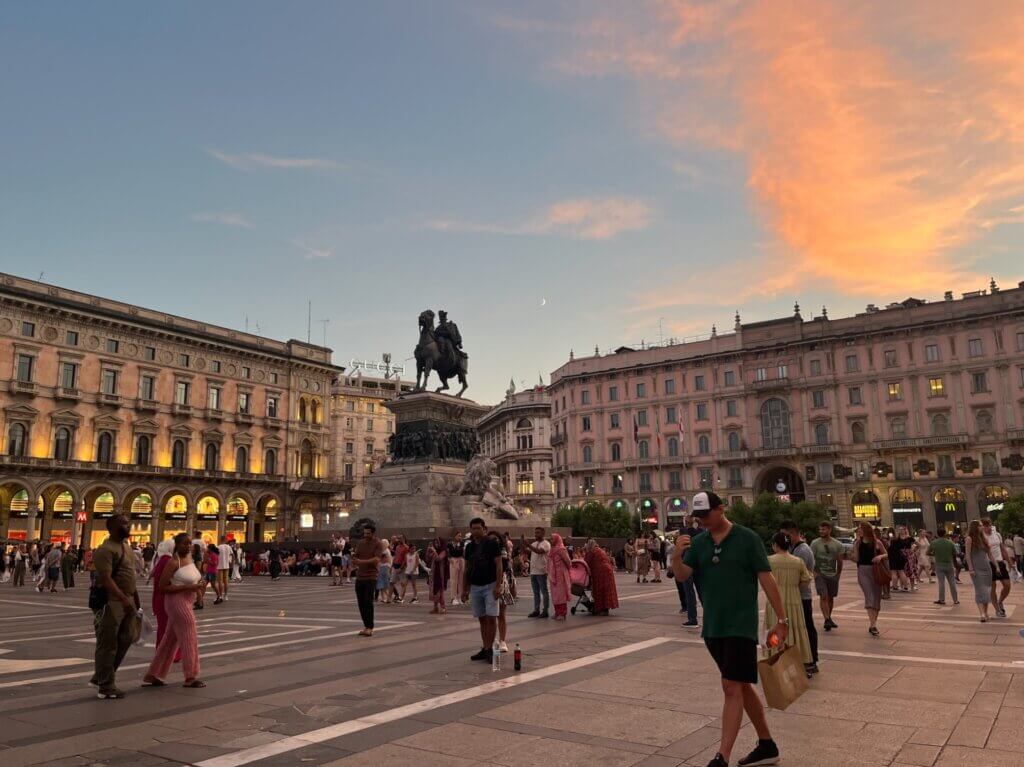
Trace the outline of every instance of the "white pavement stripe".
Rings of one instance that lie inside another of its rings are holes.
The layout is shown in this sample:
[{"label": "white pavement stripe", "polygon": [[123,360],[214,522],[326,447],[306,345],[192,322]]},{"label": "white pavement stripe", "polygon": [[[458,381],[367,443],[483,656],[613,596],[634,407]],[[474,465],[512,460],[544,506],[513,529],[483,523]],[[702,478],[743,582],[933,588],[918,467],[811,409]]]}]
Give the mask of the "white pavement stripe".
[{"label": "white pavement stripe", "polygon": [[89,606],[71,605],[61,602],[47,602],[20,600],[0,599],[0,603],[7,603],[19,605],[24,605],[43,606],[69,610],[90,611]]},{"label": "white pavement stripe", "polygon": [[[325,634],[318,636],[231,649],[202,654],[201,659],[230,655],[234,655],[272,648],[276,649],[282,647],[297,644],[301,644],[358,635],[358,630],[338,633]],[[85,672],[25,679],[14,682],[0,683],[0,689],[13,687],[33,685],[48,682],[90,677],[92,672]],[[375,627],[375,634],[381,631],[421,625],[420,622],[407,622]],[[150,663],[141,663],[121,666],[119,671],[148,668]]]},{"label": "white pavement stripe", "polygon": [[576,659],[545,668],[427,699],[356,719],[332,725],[271,743],[216,757],[196,763],[194,767],[235,767],[320,743],[373,727],[406,718],[427,711],[461,702],[512,687],[542,679],[549,676],[574,670],[673,641],[667,637],[659,637]]}]

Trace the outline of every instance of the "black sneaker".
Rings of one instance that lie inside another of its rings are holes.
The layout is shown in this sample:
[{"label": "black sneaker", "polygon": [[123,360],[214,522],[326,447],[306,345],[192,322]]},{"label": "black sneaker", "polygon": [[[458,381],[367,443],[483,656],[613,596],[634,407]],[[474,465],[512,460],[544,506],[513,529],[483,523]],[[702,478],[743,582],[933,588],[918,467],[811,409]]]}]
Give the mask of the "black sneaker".
[{"label": "black sneaker", "polygon": [[108,690],[100,690],[97,694],[97,698],[102,700],[113,699],[122,699],[126,696],[124,692],[116,688],[112,688]]},{"label": "black sneaker", "polygon": [[541,615],[538,611],[534,611],[527,615],[528,618],[537,618]]},{"label": "black sneaker", "polygon": [[805,670],[809,676],[819,673],[819,669],[816,663],[811,663],[809,664],[805,664]]},{"label": "black sneaker", "polygon": [[549,613],[546,609],[540,613],[539,618],[544,619],[548,619],[549,617]]},{"label": "black sneaker", "polygon": [[492,651],[489,649],[482,649],[470,658],[473,661],[481,661],[492,662]]},{"label": "black sneaker", "polygon": [[688,628],[690,629],[699,628],[699,623],[696,621],[687,621],[682,624],[682,628]]},{"label": "black sneaker", "polygon": [[220,598],[218,598],[214,600],[214,605],[218,605],[222,603],[224,600]]},{"label": "black sneaker", "polygon": [[773,765],[778,763],[779,759],[779,751],[777,746],[773,740],[759,740],[756,748],[749,754],[745,757],[739,760],[737,764],[740,767],[756,767],[760,765]]},{"label": "black sneaker", "polygon": [[729,767],[728,762],[719,752],[708,764],[707,767]]}]

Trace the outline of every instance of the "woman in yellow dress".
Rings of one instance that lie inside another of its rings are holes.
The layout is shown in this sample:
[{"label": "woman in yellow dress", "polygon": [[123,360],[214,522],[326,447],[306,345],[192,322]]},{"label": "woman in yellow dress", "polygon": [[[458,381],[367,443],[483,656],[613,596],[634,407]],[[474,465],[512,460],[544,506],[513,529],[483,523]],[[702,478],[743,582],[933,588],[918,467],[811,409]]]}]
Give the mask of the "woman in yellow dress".
[{"label": "woman in yellow dress", "polygon": [[[785,533],[778,533],[772,539],[773,553],[768,559],[774,577],[778,585],[789,622],[789,634],[786,646],[795,644],[801,654],[806,669],[813,663],[810,644],[804,619],[802,602],[799,587],[811,583],[812,577],[802,559],[789,553],[790,539]],[[767,604],[765,608],[765,626],[768,630],[776,625],[777,619],[771,605]]]}]

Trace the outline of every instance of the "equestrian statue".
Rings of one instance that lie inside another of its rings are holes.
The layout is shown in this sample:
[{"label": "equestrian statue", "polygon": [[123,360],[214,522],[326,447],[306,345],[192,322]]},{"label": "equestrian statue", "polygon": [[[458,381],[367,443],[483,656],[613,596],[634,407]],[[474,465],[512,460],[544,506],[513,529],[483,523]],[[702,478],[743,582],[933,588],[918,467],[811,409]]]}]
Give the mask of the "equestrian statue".
[{"label": "equestrian statue", "polygon": [[438,312],[439,324],[434,328],[434,312],[428,309],[419,315],[420,338],[414,352],[417,365],[417,381],[414,391],[424,391],[427,386],[430,373],[435,371],[443,384],[435,391],[441,392],[449,389],[448,382],[450,378],[457,377],[462,387],[455,396],[460,398],[467,387],[468,355],[462,351],[462,337],[456,324],[447,319],[447,313],[443,310]]}]

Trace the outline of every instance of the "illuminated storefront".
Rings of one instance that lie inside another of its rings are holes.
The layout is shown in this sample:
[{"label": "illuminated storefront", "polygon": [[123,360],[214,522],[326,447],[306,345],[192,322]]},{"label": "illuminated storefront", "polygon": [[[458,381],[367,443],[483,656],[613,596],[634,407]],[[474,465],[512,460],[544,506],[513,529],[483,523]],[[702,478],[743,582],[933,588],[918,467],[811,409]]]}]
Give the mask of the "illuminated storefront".
[{"label": "illuminated storefront", "polygon": [[653,499],[645,498],[640,503],[641,518],[644,524],[651,528],[658,528],[660,523],[657,504]]},{"label": "illuminated storefront", "polygon": [[172,538],[181,533],[192,533],[187,529],[188,511],[187,500],[183,494],[173,494],[164,504],[161,540]]},{"label": "illuminated storefront", "polygon": [[233,540],[239,543],[245,543],[248,538],[249,505],[245,500],[237,496],[229,499],[227,503],[227,514],[225,530],[225,535],[228,540]]},{"label": "illuminated storefront", "polygon": [[71,543],[74,518],[74,502],[71,493],[67,491],[63,491],[54,499],[48,538],[51,543]]},{"label": "illuminated storefront", "polygon": [[218,499],[210,495],[206,495],[199,499],[197,506],[196,527],[200,537],[207,543],[218,543],[218,528],[220,505]]},{"label": "illuminated storefront", "polygon": [[[28,493],[24,489],[13,494],[10,502],[7,537],[11,540],[21,541],[38,540],[42,520],[41,515],[36,517],[33,530],[28,530],[29,517],[28,512]],[[39,510],[42,511],[42,503],[40,499]]]},{"label": "illuminated storefront", "polygon": [[1006,501],[1009,497],[1010,493],[1006,488],[996,485],[990,485],[982,488],[979,494],[979,508],[982,516],[986,516],[995,520],[1003,510]]},{"label": "illuminated storefront", "polygon": [[667,513],[667,527],[671,529],[678,529],[684,527],[684,520],[688,510],[688,506],[686,500],[680,497],[675,497],[668,500]]},{"label": "illuminated storefront", "polygon": [[893,522],[894,526],[904,525],[911,531],[919,530],[925,527],[923,502],[919,494],[913,488],[897,488],[892,495],[892,502]]},{"label": "illuminated storefront", "polygon": [[855,523],[867,522],[874,525],[879,523],[881,517],[879,499],[873,491],[865,490],[853,494],[851,502],[853,515],[853,519]]},{"label": "illuminated storefront", "polygon": [[275,541],[277,537],[278,527],[278,514],[279,506],[276,499],[270,499],[266,503],[264,508],[262,538],[264,543],[269,543]]},{"label": "illuminated storefront", "polygon": [[108,532],[106,528],[107,520],[111,518],[114,512],[114,498],[111,492],[106,492],[99,495],[93,503],[92,510],[92,524],[88,546],[94,549],[103,543],[108,537]]},{"label": "illuminated storefront", "polygon": [[967,521],[967,508],[966,499],[962,491],[955,487],[943,487],[936,491],[933,497],[935,513],[936,524],[950,530],[958,526],[966,528]]},{"label": "illuminated storefront", "polygon": [[131,540],[140,544],[144,544],[152,541],[153,527],[153,506],[152,497],[147,493],[138,493],[131,502],[129,515]]}]

